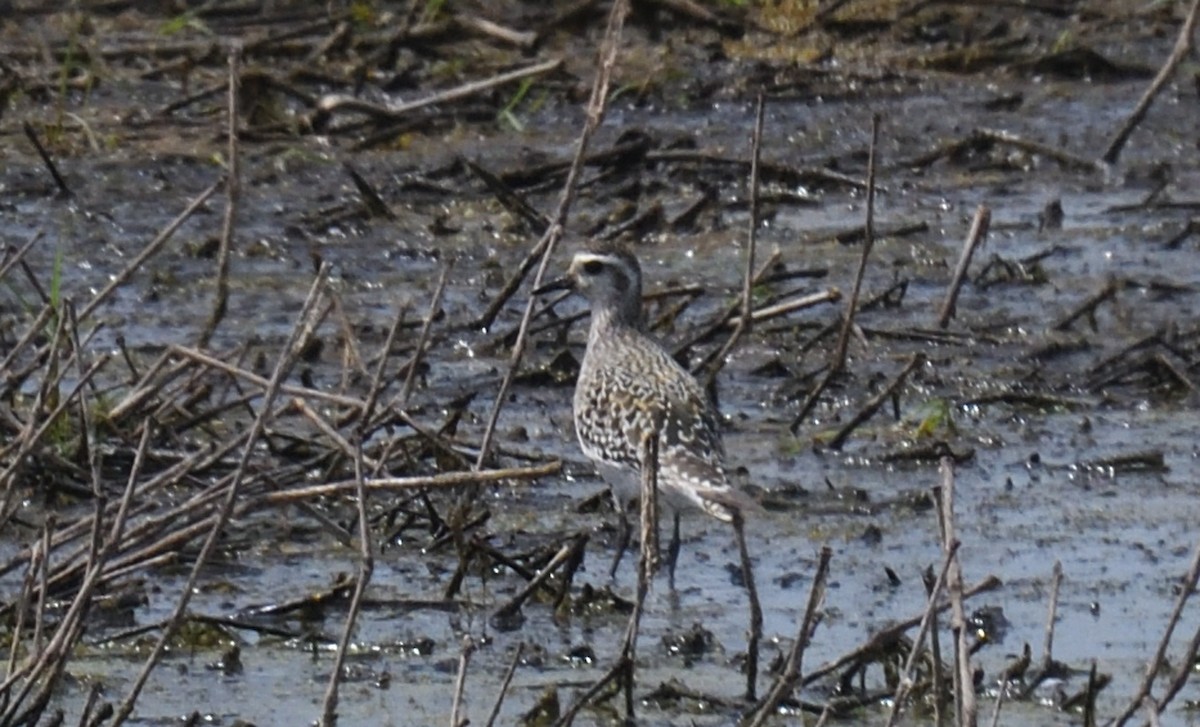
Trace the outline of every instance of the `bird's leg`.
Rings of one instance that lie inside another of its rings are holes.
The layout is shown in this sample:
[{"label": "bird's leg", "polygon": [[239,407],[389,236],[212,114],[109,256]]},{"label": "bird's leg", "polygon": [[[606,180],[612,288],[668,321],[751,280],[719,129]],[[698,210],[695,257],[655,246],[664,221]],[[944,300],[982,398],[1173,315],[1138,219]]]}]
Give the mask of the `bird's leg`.
[{"label": "bird's leg", "polygon": [[613,488],[612,493],[618,519],[618,528],[616,550],[610,569],[610,579],[615,579],[616,573],[626,551],[628,550],[631,538],[631,527],[619,495]]},{"label": "bird's leg", "polygon": [[756,686],[758,669],[759,643],[762,635],[763,623],[763,616],[754,579],[751,560],[746,543],[743,514],[736,510],[732,521],[739,550],[743,580],[748,595],[750,611],[750,624],[748,638],[746,671],[747,679],[746,700],[752,702],[756,700]]},{"label": "bird's leg", "polygon": [[669,543],[666,558],[666,562],[668,569],[669,589],[675,591],[675,572],[677,559],[681,549],[680,528],[680,511],[674,508],[673,515],[673,527],[671,539]]}]

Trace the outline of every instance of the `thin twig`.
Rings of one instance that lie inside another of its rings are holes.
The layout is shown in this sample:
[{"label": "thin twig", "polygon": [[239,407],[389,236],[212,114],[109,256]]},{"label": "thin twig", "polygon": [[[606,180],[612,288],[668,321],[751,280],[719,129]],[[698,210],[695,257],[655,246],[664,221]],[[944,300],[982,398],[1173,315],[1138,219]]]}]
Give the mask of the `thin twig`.
[{"label": "thin twig", "polygon": [[450,727],[463,727],[467,722],[461,715],[463,694],[465,690],[466,674],[470,659],[476,648],[475,641],[469,636],[464,636],[459,661],[459,666],[456,679],[450,714]]},{"label": "thin twig", "polygon": [[402,121],[414,111],[433,105],[445,104],[472,96],[512,82],[554,71],[563,65],[563,59],[551,59],[481,80],[468,83],[432,94],[424,98],[396,106],[386,106],[348,95],[331,95],[318,100],[318,113],[324,115],[340,112],[361,113],[382,121]]},{"label": "thin twig", "polygon": [[816,622],[817,612],[823,600],[832,552],[830,546],[822,546],[808,601],[795,638],[786,658],[785,666],[767,694],[739,723],[743,727],[760,727],[776,710],[784,698],[800,681],[803,655],[811,637]]},{"label": "thin twig", "polygon": [[[1107,727],[1122,727],[1140,707],[1144,699],[1149,695],[1155,679],[1162,670],[1162,666],[1165,662],[1166,652],[1175,628],[1178,624],[1186,604],[1194,593],[1200,578],[1200,541],[1197,542],[1187,574],[1180,585],[1179,594],[1163,635],[1153,656],[1146,666],[1146,672],[1135,695],[1121,713],[1107,724]],[[1191,662],[1184,662],[1190,668]]]},{"label": "thin twig", "polygon": [[1063,569],[1061,560],[1056,560],[1052,570],[1052,584],[1044,633],[1044,643],[1041,668],[1043,673],[1051,667],[1052,659],[1052,651],[1059,595],[1063,576]]},{"label": "thin twig", "polygon": [[[871,635],[865,642],[854,649],[804,675],[800,682],[802,686],[811,684],[848,665],[862,661],[866,656],[878,653],[880,645],[894,643],[897,638],[906,631],[919,624],[924,616],[924,608],[921,613],[887,627]],[[989,575],[980,582],[962,591],[964,601],[977,595],[993,591],[1003,585],[1002,581],[993,575]],[[938,605],[937,612],[951,609],[951,602],[947,601]]]},{"label": "thin twig", "polygon": [[520,642],[514,650],[513,657],[503,679],[497,694],[493,707],[485,724],[485,727],[493,727],[501,709],[506,694],[514,676],[524,651],[524,642]]},{"label": "thin twig", "polygon": [[874,211],[876,184],[876,161],[879,129],[881,118],[877,112],[872,118],[868,163],[867,186],[863,249],[859,261],[851,294],[847,302],[838,339],[827,370],[815,387],[808,394],[789,427],[792,434],[796,434],[801,424],[816,405],[819,399],[835,378],[844,372],[850,334],[853,328],[866,267],[874,244]]},{"label": "thin twig", "polygon": [[265,430],[267,420],[273,412],[273,404],[282,382],[311,333],[313,314],[322,298],[328,275],[328,263],[322,265],[312,285],[297,322],[277,361],[265,392],[262,408],[252,425],[240,459],[231,481],[226,488],[226,496],[213,517],[209,534],[196,558],[187,582],[181,593],[171,617],[163,629],[155,646],[129,692],[118,708],[111,723],[112,727],[122,724],[132,714],[135,704],[151,673],[165,651],[167,644],[181,625],[201,572],[214,551],[226,524],[232,514],[256,443]]},{"label": "thin twig", "polygon": [[981,204],[977,209],[961,254],[941,308],[937,322],[938,328],[946,328],[950,319],[955,314],[957,298],[965,279],[972,258],[977,248],[986,237],[990,225],[991,211],[986,205]]},{"label": "thin twig", "polygon": [[[977,720],[976,697],[974,688],[973,673],[970,663],[970,646],[967,639],[970,630],[967,625],[963,602],[964,594],[960,560],[954,557],[948,574],[947,587],[951,602],[951,628],[955,638],[956,669],[954,683],[959,727],[975,727]],[[955,480],[952,460],[945,456],[941,461],[941,508],[943,528],[943,549],[949,551],[955,542],[954,509],[954,490]]]},{"label": "thin twig", "polygon": [[492,614],[492,622],[496,624],[504,624],[509,622],[517,615],[524,604],[543,584],[555,571],[569,561],[586,544],[588,537],[586,533],[578,533],[563,544],[550,561],[519,591],[504,604],[497,608]]},{"label": "thin twig", "polygon": [[[357,438],[354,452],[357,514],[359,526],[359,572],[335,658],[325,696],[321,723],[322,727],[336,727],[339,684],[343,674],[345,661],[366,589],[372,577],[374,565],[367,508],[367,496],[364,484],[364,458],[362,448],[362,436]],[[467,656],[464,651],[464,663]]]},{"label": "thin twig", "polygon": [[211,196],[222,186],[223,180],[218,180],[211,185],[194,198],[185,209],[164,228],[158,234],[121,272],[114,276],[105,287],[94,296],[90,302],[81,309],[78,315],[80,320],[84,320],[111,295],[113,291],[122,285],[151,257],[159,251],[185,221],[204,205]]},{"label": "thin twig", "polygon": [[851,330],[855,317],[866,267],[875,241],[874,228],[874,213],[876,190],[876,176],[878,139],[881,116],[877,113],[872,116],[867,178],[867,191],[863,247],[851,294],[848,300],[843,323],[829,370],[831,375],[838,375],[844,370]]},{"label": "thin twig", "polygon": [[241,40],[233,40],[228,52],[227,148],[226,205],[219,242],[213,308],[197,342],[197,348],[206,348],[227,310],[229,290],[229,273],[233,233],[240,195],[240,171],[238,133],[239,118],[240,68],[242,45]]},{"label": "thin twig", "polygon": [[27,120],[23,124],[23,129],[26,136],[34,146],[47,169],[51,175],[62,196],[67,197],[71,197],[71,191],[60,173],[51,157],[40,141],[32,125]]},{"label": "thin twig", "polygon": [[757,100],[755,118],[751,141],[751,158],[749,186],[749,228],[747,234],[746,255],[744,267],[741,314],[734,330],[719,350],[706,377],[705,385],[706,391],[711,388],[729,353],[741,337],[749,333],[753,323],[752,310],[753,302],[752,298],[758,226],[760,221],[760,205],[759,201],[760,181],[759,169],[760,165],[765,103],[764,96],[760,91]]},{"label": "thin twig", "polygon": [[894,696],[887,727],[895,725],[901,710],[911,690],[915,684],[912,677],[919,654],[923,653],[924,640],[933,624],[938,600],[947,578],[948,573],[960,546],[959,541],[954,541],[945,551],[942,565],[935,582],[927,595],[927,607],[920,624],[917,635],[913,642]]},{"label": "thin twig", "polygon": [[1006,685],[1002,682],[998,688],[998,692],[990,723],[990,727],[998,727],[1001,710],[1006,696],[1008,692]]},{"label": "thin twig", "polygon": [[[600,58],[587,109],[586,121],[577,143],[576,153],[563,185],[557,209],[551,219],[551,225],[534,248],[535,253],[540,251],[540,260],[533,282],[534,290],[541,285],[552,254],[563,233],[573,200],[589,143],[604,117],[607,106],[609,85],[617,59],[621,33],[628,10],[628,0],[617,0],[612,5],[599,54]],[[537,300],[532,294],[526,305],[507,370],[490,413],[475,465],[476,469],[481,469],[490,455],[491,446],[499,416],[519,367],[527,342],[529,325]]]},{"label": "thin twig", "polygon": [[1109,278],[1101,289],[1087,298],[1068,314],[1051,326],[1052,330],[1063,331],[1070,327],[1075,321],[1085,316],[1093,315],[1100,304],[1114,297],[1118,291],[1120,283],[1116,278]]},{"label": "thin twig", "polygon": [[745,701],[754,702],[757,698],[757,686],[759,651],[759,643],[762,637],[763,625],[763,614],[754,576],[753,566],[746,543],[745,524],[743,513],[739,510],[733,512],[733,525],[738,548],[743,580],[747,592],[750,615],[746,665],[746,684]]},{"label": "thin twig", "polygon": [[[365,479],[362,485],[369,491],[399,491],[419,489],[453,488],[465,485],[476,485],[493,483],[505,480],[533,479],[556,474],[562,470],[562,462],[557,460],[533,466],[439,473],[435,475],[404,477],[385,477]],[[286,489],[266,493],[251,502],[256,506],[268,506],[356,492],[357,481],[352,479],[317,485]]]},{"label": "thin twig", "polygon": [[452,263],[448,263],[442,270],[438,283],[430,303],[412,358],[407,365],[407,371],[401,390],[393,404],[395,408],[403,410],[407,405],[426,346],[427,348],[433,322],[440,307]]},{"label": "thin twig", "polygon": [[560,716],[553,727],[565,727],[573,722],[575,716],[595,698],[609,683],[621,678],[625,699],[625,721],[631,725],[635,719],[633,691],[636,668],[636,647],[645,600],[659,559],[657,543],[658,499],[658,449],[661,420],[642,435],[639,449],[641,456],[641,498],[640,521],[642,530],[638,564],[636,593],[632,609],[618,656],[614,663],[604,675]]},{"label": "thin twig", "polygon": [[926,358],[922,352],[913,355],[905,366],[884,389],[871,399],[840,429],[827,446],[834,450],[840,450],[853,431],[877,412],[880,407],[898,391],[912,371],[925,364]]},{"label": "thin twig", "polygon": [[38,229],[23,246],[15,250],[11,247],[6,248],[6,255],[3,263],[0,263],[0,280],[3,280],[12,267],[18,264],[32,248],[45,234],[43,229]]},{"label": "thin twig", "polygon": [[1181,27],[1174,47],[1168,58],[1139,101],[1133,112],[1114,136],[1102,157],[1103,161],[1109,164],[1114,164],[1133,131],[1144,118],[1156,97],[1169,80],[1179,65],[1192,51],[1197,26],[1200,22],[1200,0],[1193,0],[1187,16]]}]

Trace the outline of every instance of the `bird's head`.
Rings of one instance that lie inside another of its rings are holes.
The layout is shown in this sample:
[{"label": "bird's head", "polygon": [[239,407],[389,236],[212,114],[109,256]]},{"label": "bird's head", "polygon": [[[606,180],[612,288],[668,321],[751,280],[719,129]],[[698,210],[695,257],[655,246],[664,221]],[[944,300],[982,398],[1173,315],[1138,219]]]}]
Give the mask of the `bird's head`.
[{"label": "bird's head", "polygon": [[579,252],[575,255],[565,276],[539,288],[535,293],[540,294],[555,290],[570,289],[580,293],[589,301],[594,316],[610,316],[614,322],[640,327],[642,315],[642,291],[640,266],[636,258],[628,251],[611,248]]}]

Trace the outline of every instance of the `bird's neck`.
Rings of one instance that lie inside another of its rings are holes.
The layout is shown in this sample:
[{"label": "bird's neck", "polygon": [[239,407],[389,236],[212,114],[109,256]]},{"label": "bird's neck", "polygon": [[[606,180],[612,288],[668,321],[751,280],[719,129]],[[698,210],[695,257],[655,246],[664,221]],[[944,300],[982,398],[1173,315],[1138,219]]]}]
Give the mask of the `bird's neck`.
[{"label": "bird's neck", "polygon": [[630,331],[636,332],[643,330],[643,322],[640,309],[629,309],[623,310],[614,306],[596,306],[591,313],[591,321],[589,333],[589,345],[599,340],[621,332]]}]

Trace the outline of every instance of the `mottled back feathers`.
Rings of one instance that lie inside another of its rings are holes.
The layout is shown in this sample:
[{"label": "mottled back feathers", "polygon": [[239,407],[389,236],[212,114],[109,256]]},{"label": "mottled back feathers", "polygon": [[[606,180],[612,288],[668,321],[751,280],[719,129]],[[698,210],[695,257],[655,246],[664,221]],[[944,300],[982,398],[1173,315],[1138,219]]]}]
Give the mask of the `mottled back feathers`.
[{"label": "mottled back feathers", "polygon": [[717,414],[701,386],[661,345],[642,330],[641,275],[636,257],[619,251],[609,250],[577,254],[568,272],[575,286],[591,302],[592,316],[587,348],[574,396],[574,418],[577,435],[585,454],[599,464],[602,474],[622,481],[609,483],[623,490],[640,487],[641,441],[661,421],[659,440],[659,488],[673,506],[696,505],[721,520],[732,520],[733,512],[749,503],[747,496],[733,490],[727,480]]}]

